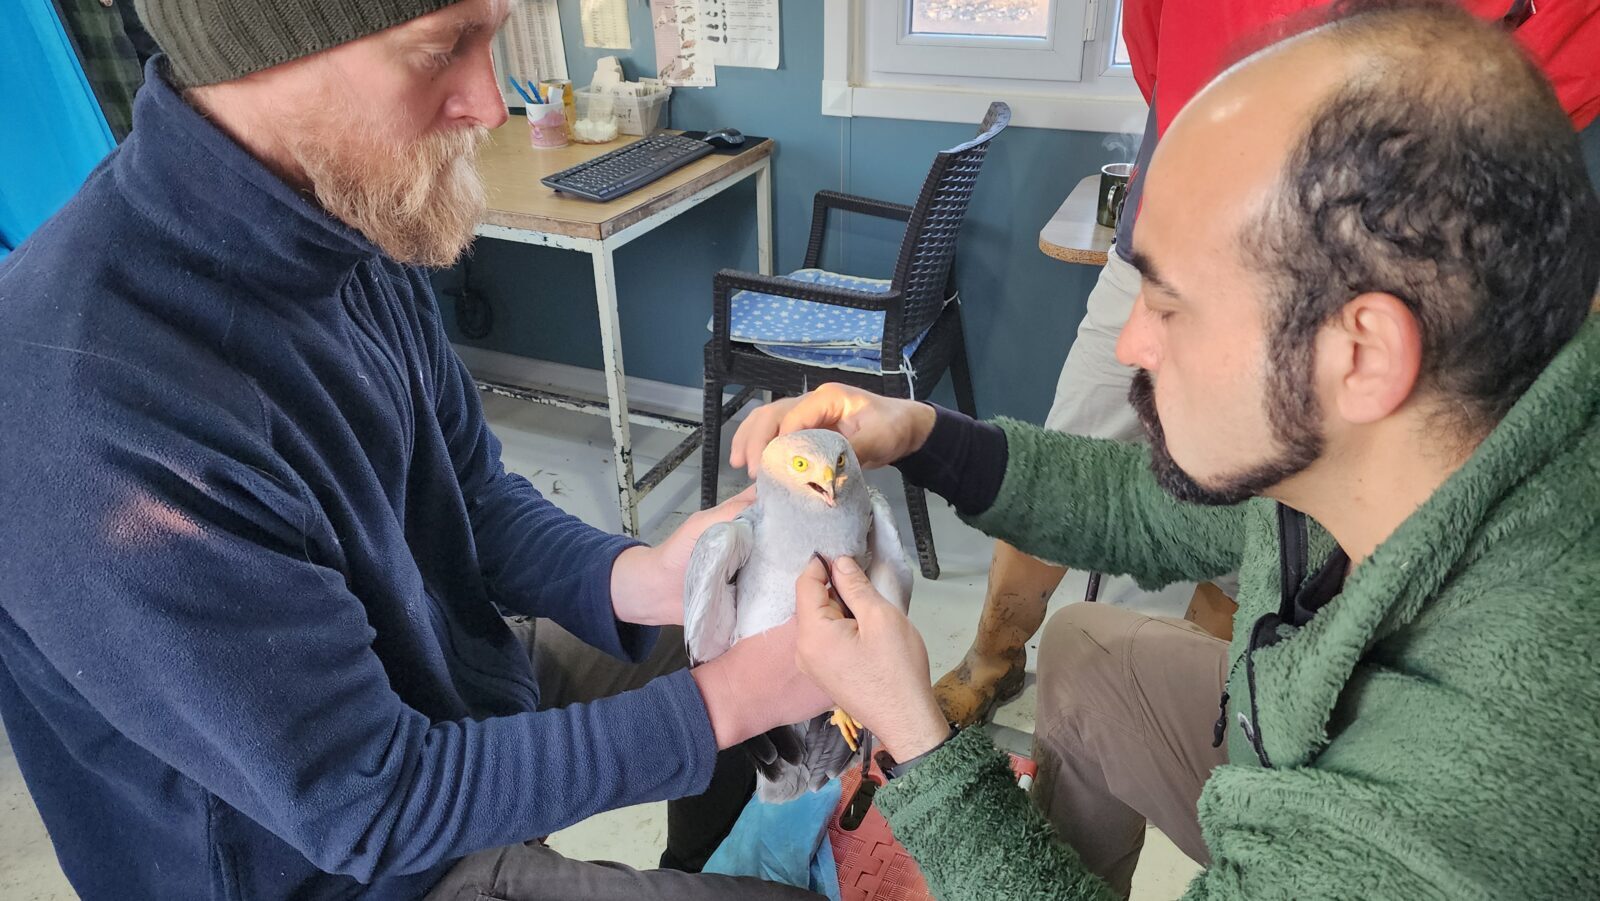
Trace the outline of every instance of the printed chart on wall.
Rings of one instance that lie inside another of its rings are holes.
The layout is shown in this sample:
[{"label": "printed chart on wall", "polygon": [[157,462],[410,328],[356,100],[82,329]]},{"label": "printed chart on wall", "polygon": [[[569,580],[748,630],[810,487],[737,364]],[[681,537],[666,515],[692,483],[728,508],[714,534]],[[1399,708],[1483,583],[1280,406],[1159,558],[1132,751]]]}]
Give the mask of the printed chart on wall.
[{"label": "printed chart on wall", "polygon": [[704,52],[701,39],[701,0],[651,0],[651,10],[659,78],[666,84],[673,86],[707,87],[715,85],[714,61],[709,53]]},{"label": "printed chart on wall", "polygon": [[627,0],[583,0],[581,7],[581,22],[585,45],[593,48],[628,49],[632,46],[630,25],[628,17]]},{"label": "printed chart on wall", "polygon": [[650,0],[659,76],[666,84],[674,86],[707,87],[716,84],[715,68],[719,65],[776,69],[780,61],[779,0]]},{"label": "printed chart on wall", "polygon": [[507,75],[534,82],[568,78],[568,72],[556,0],[513,0],[509,17],[497,38],[496,61],[502,95],[509,107],[523,107],[523,101],[506,82]]},{"label": "printed chart on wall", "polygon": [[700,0],[703,16],[702,32],[705,42],[710,48],[716,65],[777,69],[780,60],[779,21],[779,0]]}]

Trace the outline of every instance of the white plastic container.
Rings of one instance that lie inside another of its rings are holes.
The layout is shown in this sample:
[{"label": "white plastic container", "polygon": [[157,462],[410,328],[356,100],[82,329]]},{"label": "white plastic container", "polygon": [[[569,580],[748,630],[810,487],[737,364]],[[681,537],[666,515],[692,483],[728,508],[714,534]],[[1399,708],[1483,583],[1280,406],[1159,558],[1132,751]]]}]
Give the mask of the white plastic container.
[{"label": "white plastic container", "polygon": [[634,93],[617,93],[616,98],[616,114],[621,132],[627,134],[648,135],[665,126],[669,120],[666,111],[672,88],[652,82],[640,82]]},{"label": "white plastic container", "polygon": [[593,89],[574,91],[576,117],[572,130],[573,140],[582,143],[605,143],[615,139],[619,131],[616,113],[616,95],[606,91]]},{"label": "white plastic container", "polygon": [[666,126],[669,119],[667,111],[671,88],[650,80],[634,83],[615,89],[591,86],[574,92],[579,112],[579,122],[583,121],[587,110],[592,118],[604,118],[596,112],[604,109],[607,97],[612,103],[613,114],[619,130],[622,134],[647,135]]}]

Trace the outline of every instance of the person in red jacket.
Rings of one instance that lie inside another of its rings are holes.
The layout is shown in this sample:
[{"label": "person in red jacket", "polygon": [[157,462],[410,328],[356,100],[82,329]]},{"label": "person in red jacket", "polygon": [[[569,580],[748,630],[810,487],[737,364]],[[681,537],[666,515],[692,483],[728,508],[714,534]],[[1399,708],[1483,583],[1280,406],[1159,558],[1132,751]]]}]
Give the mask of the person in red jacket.
[{"label": "person in red jacket", "polygon": [[[1124,0],[1122,23],[1133,74],[1151,110],[1113,249],[1088,299],[1086,313],[1060,375],[1047,426],[1064,432],[1125,440],[1142,440],[1141,428],[1127,398],[1132,372],[1115,361],[1115,344],[1140,288],[1140,277],[1130,261],[1145,168],[1161,135],[1193,95],[1231,62],[1336,11],[1337,4],[1299,0],[1228,0],[1204,3],[1175,0]],[[1066,570],[997,541],[978,632],[964,659],[938,682],[934,690],[947,719],[959,727],[989,719],[996,707],[1022,691],[1027,644],[1043,622],[1047,605]],[[1480,18],[1503,22],[1552,84],[1575,129],[1582,130],[1600,114],[1600,0],[1456,0]],[[1127,579],[1113,579],[1100,591],[1100,600],[1156,614],[1182,615],[1193,586],[1172,586],[1158,595],[1143,593]],[[1202,587],[1197,590],[1232,595],[1230,584]]]}]

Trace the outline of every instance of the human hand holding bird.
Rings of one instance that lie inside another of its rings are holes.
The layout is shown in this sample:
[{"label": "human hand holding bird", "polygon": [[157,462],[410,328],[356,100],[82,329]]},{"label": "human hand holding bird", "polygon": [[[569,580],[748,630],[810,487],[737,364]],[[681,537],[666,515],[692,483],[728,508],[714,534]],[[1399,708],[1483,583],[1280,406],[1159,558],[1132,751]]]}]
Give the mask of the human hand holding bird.
[{"label": "human hand holding bird", "polygon": [[832,429],[847,438],[862,468],[869,469],[894,463],[920,448],[928,438],[936,418],[933,407],[918,401],[886,397],[838,383],[827,383],[799,397],[778,400],[754,410],[737,429],[730,450],[730,465],[749,469],[752,479],[758,475],[764,450],[774,438],[801,430]]},{"label": "human hand holding bird", "polygon": [[907,761],[935,747],[949,735],[949,727],[935,699],[929,677],[929,660],[923,639],[903,610],[882,596],[853,559],[843,555],[826,567],[820,559],[809,563],[796,585],[797,652],[801,671],[845,711],[870,730],[895,760]]},{"label": "human hand holding bird", "polygon": [[680,625],[683,621],[684,605],[683,590],[689,560],[700,537],[708,528],[732,519],[751,505],[755,497],[754,486],[715,507],[692,514],[665,540],[655,547],[641,545],[625,549],[614,561],[611,574],[611,594],[614,614],[619,621],[649,626]]}]

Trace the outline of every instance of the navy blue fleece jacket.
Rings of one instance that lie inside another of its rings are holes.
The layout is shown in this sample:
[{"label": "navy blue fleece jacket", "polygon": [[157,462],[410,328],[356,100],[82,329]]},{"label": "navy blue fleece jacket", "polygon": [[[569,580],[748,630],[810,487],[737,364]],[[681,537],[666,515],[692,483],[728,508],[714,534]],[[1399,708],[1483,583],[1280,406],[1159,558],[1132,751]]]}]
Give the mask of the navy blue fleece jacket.
[{"label": "navy blue fleece jacket", "polygon": [[65,208],[0,265],[0,714],[68,877],[84,899],[419,898],[455,858],[548,833],[604,809],[698,792],[708,783],[716,751],[704,704],[686,671],[599,703],[540,711],[532,670],[495,608],[553,618],[597,648],[636,660],[653,644],[654,631],[616,622],[608,585],[613,560],[630,543],[568,517],[500,463],[500,446],[485,424],[473,383],[448,343],[427,281],[306,201],[195,112],[158,75],[155,62],[136,103],[136,129]]}]

